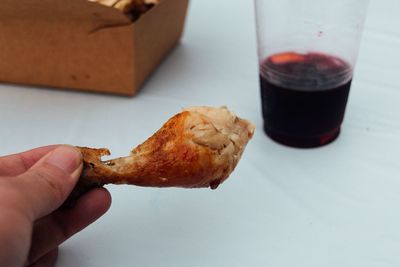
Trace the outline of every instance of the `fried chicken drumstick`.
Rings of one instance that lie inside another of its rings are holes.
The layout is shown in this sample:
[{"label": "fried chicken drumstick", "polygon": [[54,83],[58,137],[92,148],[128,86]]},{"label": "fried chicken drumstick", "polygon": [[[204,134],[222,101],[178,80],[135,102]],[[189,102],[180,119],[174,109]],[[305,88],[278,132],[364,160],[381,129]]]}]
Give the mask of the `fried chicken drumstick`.
[{"label": "fried chicken drumstick", "polygon": [[194,188],[209,187],[213,189],[226,180],[235,168],[239,161],[246,145],[253,135],[255,127],[249,121],[241,119],[224,107],[220,108],[204,107],[193,107],[184,110],[170,119],[155,134],[142,144],[132,150],[129,156],[106,161],[102,161],[100,157],[111,154],[107,149],[96,149],[79,147],[83,155],[84,167],[80,180],[74,194],[79,194],[93,187],[102,186],[106,184],[128,184],[147,187],[171,187]]}]

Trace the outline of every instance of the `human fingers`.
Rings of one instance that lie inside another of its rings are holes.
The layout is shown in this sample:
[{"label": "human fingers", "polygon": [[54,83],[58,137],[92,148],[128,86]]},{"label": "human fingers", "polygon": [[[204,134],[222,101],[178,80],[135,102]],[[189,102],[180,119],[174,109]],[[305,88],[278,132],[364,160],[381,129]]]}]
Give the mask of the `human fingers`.
[{"label": "human fingers", "polygon": [[27,265],[30,267],[52,267],[56,264],[58,256],[58,248],[55,249],[49,252],[41,258],[31,265]]},{"label": "human fingers", "polygon": [[111,204],[111,197],[108,191],[102,187],[97,189],[94,189],[81,197],[72,209],[60,210],[36,222],[34,226],[32,240],[32,244],[28,262],[34,262],[41,257],[61,244],[70,237],[83,229],[95,221],[105,213],[109,208]]},{"label": "human fingers", "polygon": [[8,194],[11,196],[8,203],[5,203],[5,205],[11,206],[32,220],[32,223],[38,219],[43,217],[51,213],[60,207],[72,190],[76,183],[80,175],[82,168],[82,156],[79,150],[70,146],[60,146],[49,153],[32,166],[27,172],[15,177],[8,178],[6,182]]},{"label": "human fingers", "polygon": [[0,266],[21,266],[25,262],[28,255],[29,250],[30,246],[30,238],[32,234],[32,225],[28,219],[14,210],[9,208],[3,208],[3,204],[4,200],[0,198]]},{"label": "human fingers", "polygon": [[20,153],[7,156],[0,157],[0,176],[16,176],[21,174],[25,172],[35,164],[39,160],[44,156],[55,149],[60,145],[51,145],[49,146],[41,147]]}]

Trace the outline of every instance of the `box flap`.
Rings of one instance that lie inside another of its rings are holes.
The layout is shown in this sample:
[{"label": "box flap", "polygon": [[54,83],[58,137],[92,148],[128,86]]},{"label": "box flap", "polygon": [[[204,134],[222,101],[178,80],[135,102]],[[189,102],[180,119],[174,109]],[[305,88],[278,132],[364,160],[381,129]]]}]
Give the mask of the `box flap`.
[{"label": "box flap", "polygon": [[0,53],[0,81],[68,88],[84,88],[88,90],[103,90],[113,88],[117,93],[127,91],[133,87],[134,80],[133,69],[133,26],[128,17],[118,10],[84,0],[1,0],[0,9],[0,42],[2,46]]},{"label": "box flap", "polygon": [[128,24],[132,23],[128,16],[116,9],[85,0],[6,0],[1,0],[0,9],[0,17],[2,21],[11,19],[26,20],[32,20],[36,21],[40,20],[48,22],[61,21],[91,21],[98,24],[100,22],[106,24]]}]

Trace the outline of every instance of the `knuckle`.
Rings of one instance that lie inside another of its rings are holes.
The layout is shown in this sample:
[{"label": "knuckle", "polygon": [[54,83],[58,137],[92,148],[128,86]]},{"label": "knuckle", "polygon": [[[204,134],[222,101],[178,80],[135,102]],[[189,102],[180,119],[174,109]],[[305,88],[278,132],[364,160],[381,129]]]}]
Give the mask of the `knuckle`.
[{"label": "knuckle", "polygon": [[66,224],[62,219],[57,216],[53,216],[53,224],[56,225],[58,240],[58,243],[62,243],[63,242],[69,238],[74,234],[74,232],[69,224]]}]

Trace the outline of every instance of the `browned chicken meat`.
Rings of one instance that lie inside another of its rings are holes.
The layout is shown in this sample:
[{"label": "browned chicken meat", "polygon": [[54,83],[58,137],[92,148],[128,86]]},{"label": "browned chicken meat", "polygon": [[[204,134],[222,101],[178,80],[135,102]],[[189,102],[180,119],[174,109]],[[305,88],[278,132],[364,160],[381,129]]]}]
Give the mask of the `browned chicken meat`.
[{"label": "browned chicken meat", "polygon": [[191,188],[210,187],[214,189],[228,178],[237,165],[248,142],[253,135],[255,127],[249,121],[239,118],[225,107],[218,108],[206,107],[193,107],[184,110],[170,119],[155,134],[142,144],[132,150],[129,156],[106,161],[102,161],[100,157],[111,154],[107,149],[80,148],[84,159],[84,169],[75,194],[93,187],[108,184],[128,184],[149,187],[176,187]]},{"label": "browned chicken meat", "polygon": [[91,2],[95,2],[100,4],[118,9],[127,14],[135,14],[135,16],[145,12],[149,9],[154,5],[159,3],[160,0],[88,0]]}]

